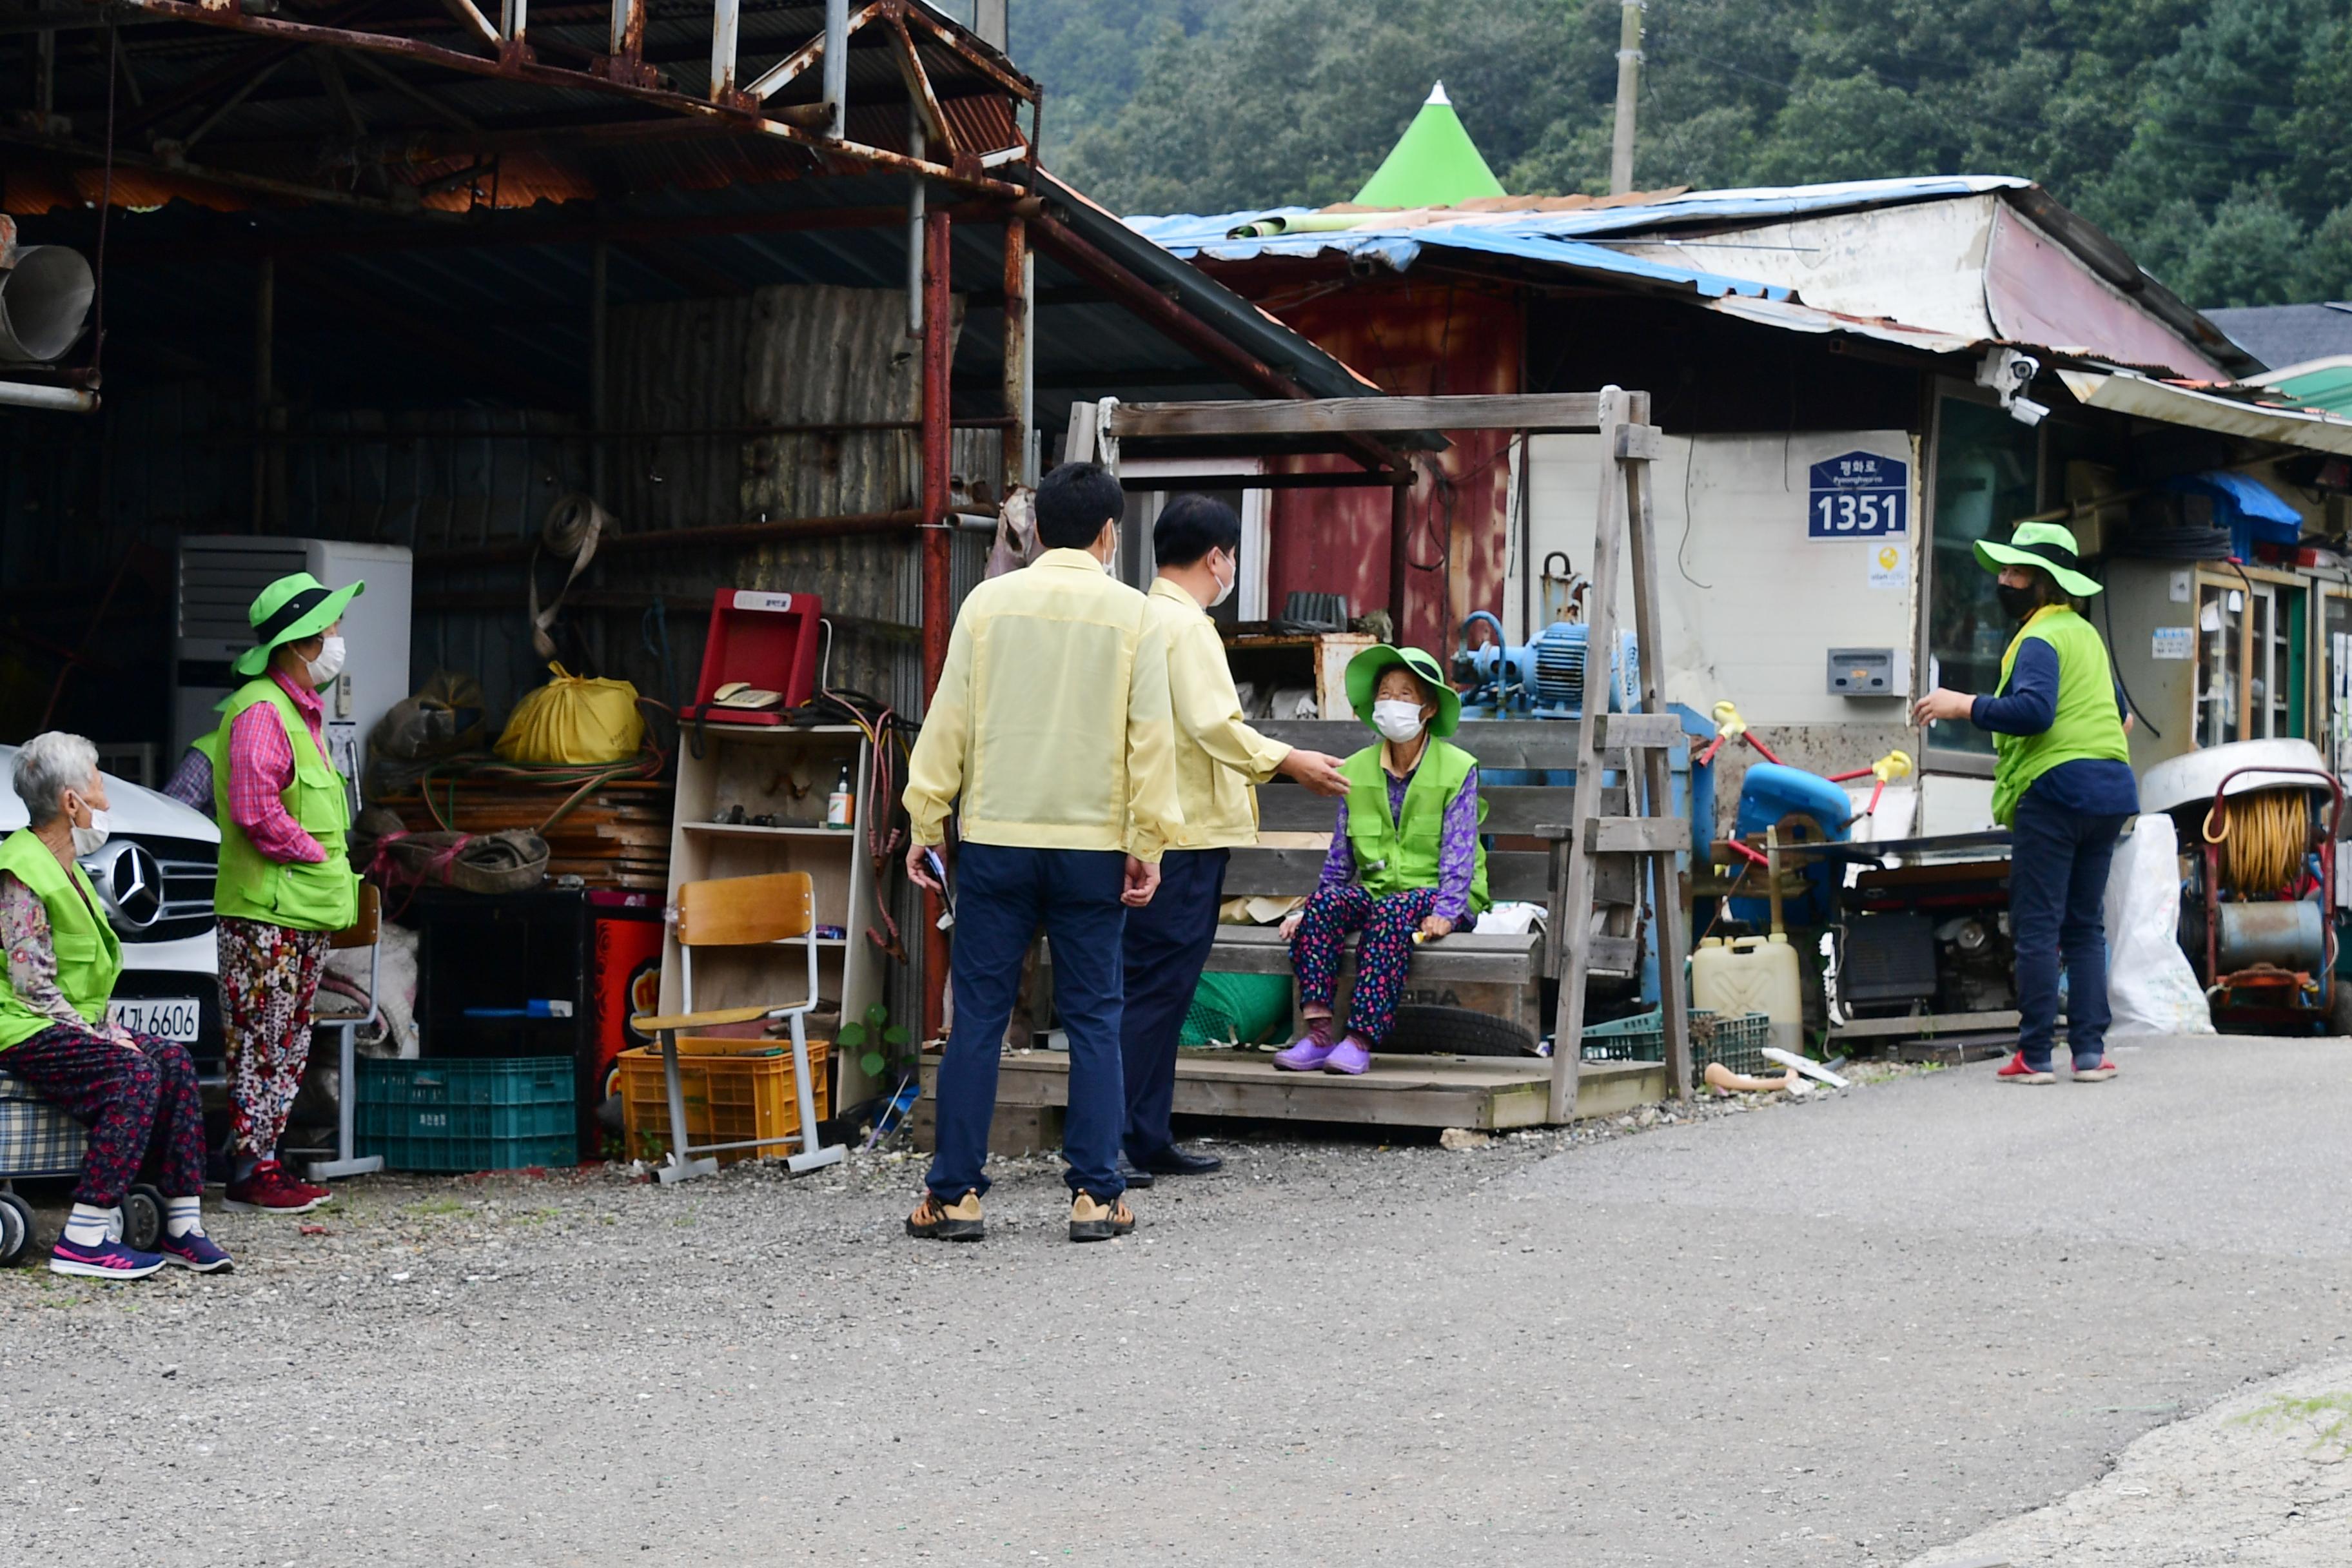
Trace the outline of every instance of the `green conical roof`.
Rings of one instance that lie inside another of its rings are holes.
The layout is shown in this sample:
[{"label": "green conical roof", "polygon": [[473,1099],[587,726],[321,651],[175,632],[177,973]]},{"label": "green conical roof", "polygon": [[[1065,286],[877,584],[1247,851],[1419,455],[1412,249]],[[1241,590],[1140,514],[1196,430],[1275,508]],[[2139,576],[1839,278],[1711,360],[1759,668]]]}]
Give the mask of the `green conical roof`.
[{"label": "green conical roof", "polygon": [[1501,196],[1507,194],[1469,136],[1439,83],[1380,167],[1352,199],[1355,205],[1397,208],[1449,205],[1479,197]]}]

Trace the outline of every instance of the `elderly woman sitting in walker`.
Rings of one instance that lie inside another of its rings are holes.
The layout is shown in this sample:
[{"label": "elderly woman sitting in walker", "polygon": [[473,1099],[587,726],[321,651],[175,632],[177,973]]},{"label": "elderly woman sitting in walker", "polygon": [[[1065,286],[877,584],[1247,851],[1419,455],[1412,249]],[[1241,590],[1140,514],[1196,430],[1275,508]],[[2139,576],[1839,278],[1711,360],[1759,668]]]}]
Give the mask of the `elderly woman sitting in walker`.
[{"label": "elderly woman sitting in walker", "polygon": [[[227,1269],[231,1257],[205,1236],[199,1213],[204,1170],[198,1080],[193,1060],[181,1044],[128,1033],[108,1021],[107,1004],[122,968],[121,947],[77,857],[96,851],[107,840],[107,795],[90,741],[53,731],[25,743],[15,759],[13,783],[30,822],[0,843],[0,945],[7,966],[0,992],[0,1067],[89,1129],[87,1151],[70,1215],[48,1265],[58,1274],[118,1280],[142,1278],[172,1265],[204,1273]],[[167,1211],[158,1252],[139,1252],[112,1239],[119,1206],[143,1164],[152,1166]]]}]

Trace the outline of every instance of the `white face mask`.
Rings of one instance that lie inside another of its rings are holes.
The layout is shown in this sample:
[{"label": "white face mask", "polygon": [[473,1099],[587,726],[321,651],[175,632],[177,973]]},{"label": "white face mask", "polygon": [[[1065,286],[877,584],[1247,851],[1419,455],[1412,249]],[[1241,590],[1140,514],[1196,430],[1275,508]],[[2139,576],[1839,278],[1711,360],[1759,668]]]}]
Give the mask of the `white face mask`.
[{"label": "white face mask", "polygon": [[110,837],[109,813],[102,809],[91,808],[89,826],[70,826],[70,832],[74,854],[78,857],[90,854],[106,845]]},{"label": "white face mask", "polygon": [[1373,703],[1373,724],[1380,733],[1390,742],[1402,743],[1414,740],[1423,731],[1422,704],[1409,700],[1387,700]]},{"label": "white face mask", "polygon": [[346,654],[345,639],[340,635],[329,635],[323,638],[320,655],[317,659],[307,661],[306,668],[309,676],[315,687],[324,687],[342,670]]},{"label": "white face mask", "polygon": [[1234,575],[1217,579],[1212,556],[1211,574],[1219,583],[1219,589],[1209,604],[1210,609],[1221,606],[1230,599],[1238,584],[1237,563],[1229,558],[1229,563],[1234,568]]}]

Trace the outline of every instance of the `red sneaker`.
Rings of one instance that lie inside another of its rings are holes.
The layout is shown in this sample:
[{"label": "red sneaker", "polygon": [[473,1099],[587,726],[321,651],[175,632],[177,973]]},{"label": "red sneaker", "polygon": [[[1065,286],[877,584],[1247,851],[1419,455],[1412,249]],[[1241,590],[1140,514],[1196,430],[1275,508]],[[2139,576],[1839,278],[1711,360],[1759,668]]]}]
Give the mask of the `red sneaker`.
[{"label": "red sneaker", "polygon": [[2072,1079],[2078,1082],[2101,1082],[2114,1078],[2119,1070],[2111,1059],[2103,1056],[2095,1067],[2085,1068],[2078,1064],[2072,1068]]},{"label": "red sneaker", "polygon": [[295,1215],[308,1212],[327,1200],[322,1191],[294,1181],[276,1160],[261,1161],[247,1177],[228,1184],[224,1195],[225,1207],[232,1211]]},{"label": "red sneaker", "polygon": [[2003,1082],[2028,1085],[2048,1085],[2056,1082],[2054,1073],[2047,1068],[2036,1068],[2026,1063],[2021,1049],[1997,1073],[1997,1079]]}]

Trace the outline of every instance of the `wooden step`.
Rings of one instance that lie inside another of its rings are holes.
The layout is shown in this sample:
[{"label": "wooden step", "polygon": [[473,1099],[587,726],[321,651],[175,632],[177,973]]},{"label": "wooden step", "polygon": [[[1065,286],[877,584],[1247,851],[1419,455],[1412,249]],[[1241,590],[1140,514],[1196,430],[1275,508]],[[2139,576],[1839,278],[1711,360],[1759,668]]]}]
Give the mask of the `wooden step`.
[{"label": "wooden step", "polygon": [[[1378,1055],[1364,1076],[1286,1073],[1274,1068],[1269,1052],[1202,1049],[1179,1052],[1173,1110],[1180,1114],[1499,1131],[1544,1123],[1551,1066],[1545,1058]],[[1030,1051],[1003,1058],[998,1088],[999,1121],[1037,1125],[1037,1121],[1006,1113],[1067,1106],[1068,1056],[1061,1051]],[[1575,1118],[1610,1117],[1665,1097],[1664,1068],[1650,1062],[1585,1062],[1580,1068]],[[923,1098],[931,1100],[940,1058],[927,1055],[922,1063]]]}]

